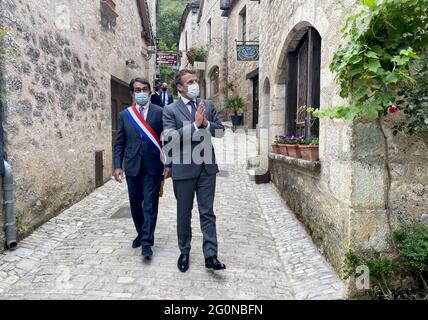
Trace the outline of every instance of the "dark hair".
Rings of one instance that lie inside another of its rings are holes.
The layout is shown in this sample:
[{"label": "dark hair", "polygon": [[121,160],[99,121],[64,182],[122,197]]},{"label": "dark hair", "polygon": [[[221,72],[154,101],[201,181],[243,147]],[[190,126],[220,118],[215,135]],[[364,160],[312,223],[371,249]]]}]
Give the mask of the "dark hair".
[{"label": "dark hair", "polygon": [[146,79],[138,77],[133,79],[132,79],[129,85],[130,91],[133,92],[134,92],[134,83],[137,82],[148,86],[149,91],[151,91],[151,86],[149,82]]},{"label": "dark hair", "polygon": [[175,79],[175,84],[178,89],[178,84],[183,85],[182,81],[182,77],[187,74],[191,74],[196,75],[196,71],[188,69],[182,69],[177,75]]}]

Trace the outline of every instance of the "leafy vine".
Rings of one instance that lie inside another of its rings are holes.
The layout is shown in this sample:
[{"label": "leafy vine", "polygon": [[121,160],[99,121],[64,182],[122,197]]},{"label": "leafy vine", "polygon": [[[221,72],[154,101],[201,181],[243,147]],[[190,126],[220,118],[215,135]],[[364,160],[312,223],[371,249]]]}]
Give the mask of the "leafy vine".
[{"label": "leafy vine", "polygon": [[314,116],[350,120],[357,118],[368,118],[377,119],[390,112],[404,111],[409,121],[395,127],[393,132],[404,131],[411,134],[428,129],[428,83],[426,58],[423,54],[428,51],[428,0],[359,0],[361,5],[359,10],[347,18],[341,33],[349,41],[335,52],[330,68],[336,75],[336,79],[340,86],[340,96],[349,101],[349,105],[315,110],[311,108],[307,111],[314,112]]}]

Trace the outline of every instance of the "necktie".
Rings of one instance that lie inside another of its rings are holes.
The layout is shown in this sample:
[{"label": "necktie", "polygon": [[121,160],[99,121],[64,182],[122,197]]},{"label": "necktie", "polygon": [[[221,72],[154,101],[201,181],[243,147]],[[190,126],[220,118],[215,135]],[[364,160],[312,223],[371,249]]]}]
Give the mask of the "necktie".
[{"label": "necktie", "polygon": [[140,112],[144,120],[146,120],[145,111],[144,107],[143,106],[140,108]]},{"label": "necktie", "polygon": [[165,94],[166,94],[164,91],[162,95],[163,99],[162,97],[162,103],[164,107],[165,105]]},{"label": "necktie", "polygon": [[189,101],[189,103],[187,103],[191,106],[191,110],[192,118],[195,119],[196,112],[197,110],[196,111],[196,106],[194,102],[193,101]]}]

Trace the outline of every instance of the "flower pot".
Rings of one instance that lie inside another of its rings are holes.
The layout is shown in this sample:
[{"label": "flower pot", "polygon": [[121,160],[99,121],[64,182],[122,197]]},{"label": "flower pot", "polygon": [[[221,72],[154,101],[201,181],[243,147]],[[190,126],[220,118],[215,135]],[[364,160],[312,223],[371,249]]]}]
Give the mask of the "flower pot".
[{"label": "flower pot", "polygon": [[278,154],[282,153],[280,151],[279,145],[277,144],[272,144],[272,149],[273,153]]},{"label": "flower pot", "polygon": [[294,145],[286,144],[287,148],[288,156],[296,158],[301,158],[301,155],[300,150],[298,145]]},{"label": "flower pot", "polygon": [[318,161],[319,159],[319,146],[317,145],[301,145],[299,146],[302,158],[302,159],[310,161]]},{"label": "flower pot", "polygon": [[241,125],[243,116],[241,115],[235,115],[231,116],[232,125],[234,126],[238,126]]},{"label": "flower pot", "polygon": [[278,146],[280,151],[280,155],[281,154],[285,156],[288,156],[287,148],[286,144],[279,144]]}]

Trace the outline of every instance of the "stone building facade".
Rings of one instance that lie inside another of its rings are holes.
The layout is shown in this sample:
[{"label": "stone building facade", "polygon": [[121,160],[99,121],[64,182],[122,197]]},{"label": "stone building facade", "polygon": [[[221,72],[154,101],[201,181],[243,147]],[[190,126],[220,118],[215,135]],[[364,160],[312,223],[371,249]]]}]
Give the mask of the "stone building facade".
[{"label": "stone building facade", "polygon": [[5,30],[3,40],[4,51],[1,57],[1,108],[3,119],[5,158],[13,167],[15,204],[19,234],[23,236],[48,219],[82,198],[111,177],[112,171],[112,147],[118,113],[132,101],[127,86],[132,77],[141,76],[153,81],[155,77],[155,59],[148,52],[155,44],[154,38],[158,0],[97,0],[55,1],[41,0],[36,3],[26,0],[0,0],[0,28]]},{"label": "stone building facade", "polygon": [[[188,41],[188,49],[195,47],[202,47],[206,50],[207,54],[205,65],[201,68],[197,69],[201,91],[201,97],[213,100],[220,112],[223,108],[225,99],[225,92],[221,90],[221,86],[227,82],[227,53],[225,49],[227,46],[227,38],[226,34],[227,28],[227,18],[223,17],[220,8],[218,0],[201,0],[198,5],[198,8],[196,21],[193,14],[187,14],[187,9],[183,12],[182,25],[180,36],[179,50],[183,58],[180,65],[180,69],[187,68],[195,68],[188,63],[186,56],[186,51],[185,40],[187,31],[189,39],[189,30],[192,30],[193,37],[191,45]],[[196,7],[196,3],[192,6]]]},{"label": "stone building facade", "polygon": [[[238,94],[245,100],[245,106],[243,110],[243,125],[252,128],[256,128],[258,112],[253,113],[254,105],[259,102],[254,100],[253,92],[258,89],[258,61],[238,61],[236,53],[236,41],[257,42],[259,33],[258,22],[259,15],[255,9],[257,4],[253,1],[247,0],[236,0],[230,2],[230,9],[224,11],[220,5],[220,0],[201,0],[201,1],[189,4],[183,13],[180,31],[179,49],[182,56],[180,68],[194,68],[187,59],[186,53],[190,48],[202,46],[208,53],[207,61],[202,69],[197,69],[199,74],[201,87],[201,96],[212,100],[216,103],[224,118],[230,121],[229,117],[232,113],[223,109],[225,101],[230,95]],[[242,75],[251,77],[242,81]]]},{"label": "stone building facade", "polygon": [[[349,249],[374,249],[388,253],[391,249],[391,231],[398,226],[400,218],[421,218],[428,210],[427,175],[428,152],[426,143],[419,137],[410,137],[403,134],[394,137],[390,126],[374,121],[361,120],[350,122],[322,119],[318,128],[309,132],[320,136],[320,161],[311,163],[269,153],[269,167],[273,181],[296,214],[307,227],[314,240],[335,268],[340,272],[345,252]],[[303,48],[306,44],[309,49],[308,78],[304,82],[309,87],[307,102],[315,107],[327,108],[343,103],[338,96],[338,87],[329,68],[334,52],[342,41],[339,31],[343,24],[344,14],[335,1],[273,1],[260,1],[260,30],[265,30],[260,35],[260,67],[261,117],[263,123],[269,124],[269,138],[261,143],[260,147],[265,158],[275,135],[289,131],[291,121],[295,121],[297,115],[290,115],[293,91],[296,84],[294,76],[296,63],[293,59],[300,61]],[[352,8],[356,3],[352,1],[343,1],[345,7]],[[302,85],[299,78],[296,85]]]},{"label": "stone building facade", "polygon": [[258,3],[253,1],[245,0],[236,0],[230,2],[230,9],[224,10],[222,14],[227,17],[227,37],[228,41],[227,50],[228,76],[228,81],[233,87],[233,92],[229,91],[229,95],[238,94],[244,99],[245,105],[243,112],[243,120],[242,125],[249,128],[256,129],[258,124],[258,89],[259,85],[258,70],[259,65],[257,61],[239,61],[237,58],[237,43],[242,44],[258,43],[259,39],[259,22]]},{"label": "stone building facade", "polygon": [[[229,5],[229,12],[221,11],[226,18],[224,30],[214,29],[219,33],[227,34],[227,58],[222,61],[218,49],[208,48],[210,57],[217,55],[217,63],[224,63],[222,77],[234,82],[247,101],[252,94],[247,77],[248,73],[258,66],[259,92],[258,126],[260,165],[270,171],[271,179],[291,208],[307,228],[314,241],[336,270],[340,274],[345,253],[350,249],[375,249],[382,252],[391,252],[391,231],[395,229],[403,218],[426,219],[428,211],[428,165],[427,143],[421,138],[399,134],[393,137],[391,125],[367,120],[346,121],[323,119],[318,122],[310,118],[301,107],[308,106],[325,108],[344,104],[338,94],[339,89],[329,68],[334,52],[343,41],[340,31],[345,18],[343,9],[333,0],[320,1],[304,0],[287,1],[275,0],[247,1],[220,1]],[[270,149],[276,135],[285,133],[301,133],[320,137],[320,161],[311,162],[273,154]],[[239,19],[245,5],[248,19],[247,31],[251,39],[259,40],[260,56],[258,63],[241,63],[232,58],[236,53],[233,42],[239,39]],[[202,18],[198,30],[202,30],[207,18],[220,19],[218,8],[221,2],[212,0],[201,6]],[[347,9],[357,5],[357,1],[345,0],[341,3]],[[251,112],[247,109],[245,123],[251,122]],[[214,64],[209,61],[206,71]]]},{"label": "stone building facade", "polygon": [[199,2],[194,2],[188,4],[184,10],[180,24],[180,30],[179,32],[180,36],[179,43],[178,47],[181,54],[180,65],[181,69],[188,68],[192,67],[187,57],[186,52],[191,48],[199,45],[199,37],[197,23],[198,16],[199,10]]}]

